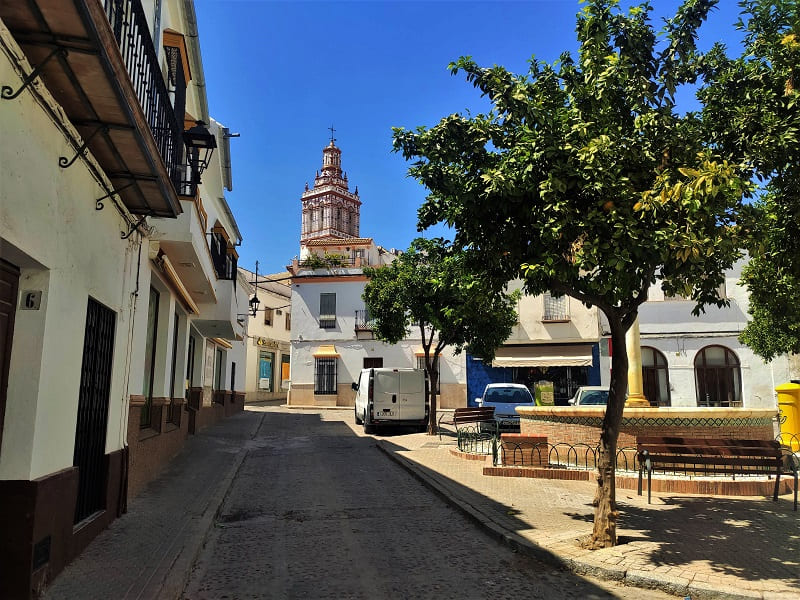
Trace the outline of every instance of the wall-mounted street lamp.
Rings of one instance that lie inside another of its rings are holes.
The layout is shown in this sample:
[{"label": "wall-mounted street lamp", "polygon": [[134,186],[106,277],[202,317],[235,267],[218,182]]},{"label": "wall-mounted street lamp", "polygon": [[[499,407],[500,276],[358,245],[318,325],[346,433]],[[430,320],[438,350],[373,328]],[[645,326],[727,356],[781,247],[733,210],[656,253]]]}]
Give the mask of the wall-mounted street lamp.
[{"label": "wall-mounted street lamp", "polygon": [[198,184],[201,182],[200,176],[208,166],[214,150],[217,146],[216,137],[211,134],[203,121],[196,121],[195,126],[183,132],[183,139],[187,149],[187,158],[192,170],[192,184]]},{"label": "wall-mounted street lamp", "polygon": [[259,280],[258,269],[260,263],[256,260],[255,267],[255,276],[254,280],[250,282],[254,287],[254,295],[248,300],[249,308],[248,313],[236,315],[240,317],[250,316],[255,317],[257,313],[269,310],[275,310],[289,307],[292,304],[276,307],[266,307],[262,309],[259,308],[261,302],[257,294],[259,283],[278,282],[286,279],[290,279],[292,277],[285,277],[274,279],[263,279]]}]

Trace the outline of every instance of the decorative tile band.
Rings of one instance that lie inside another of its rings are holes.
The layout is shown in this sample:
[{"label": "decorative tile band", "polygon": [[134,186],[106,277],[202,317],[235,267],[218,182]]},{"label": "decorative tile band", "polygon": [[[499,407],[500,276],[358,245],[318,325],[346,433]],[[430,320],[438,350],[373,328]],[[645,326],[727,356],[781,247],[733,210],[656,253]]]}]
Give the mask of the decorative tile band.
[{"label": "decorative tile band", "polygon": [[[773,418],[761,417],[722,418],[718,417],[699,418],[655,417],[647,418],[639,417],[627,418],[623,416],[621,424],[622,427],[734,427],[742,428],[749,427],[765,427],[772,426]],[[534,418],[524,415],[520,417],[527,421],[556,423],[594,427],[601,427],[603,418],[591,416],[579,417],[566,415],[562,416],[548,414],[546,415],[538,415]]]}]

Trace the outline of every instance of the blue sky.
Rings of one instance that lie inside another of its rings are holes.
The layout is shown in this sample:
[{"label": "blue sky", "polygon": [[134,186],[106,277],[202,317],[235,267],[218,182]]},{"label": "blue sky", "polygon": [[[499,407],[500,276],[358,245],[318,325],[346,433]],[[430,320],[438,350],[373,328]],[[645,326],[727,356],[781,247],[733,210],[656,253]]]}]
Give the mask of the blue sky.
[{"label": "blue sky", "polygon": [[[242,137],[231,139],[234,190],[226,195],[245,241],[239,250],[240,266],[253,270],[257,259],[260,272],[280,272],[299,252],[301,197],[306,181],[311,186],[333,126],[351,188],[358,185],[361,202],[361,235],[385,247],[404,249],[416,235],[416,213],[425,196],[425,189],[406,175],[408,164],[391,150],[391,127],[431,126],[451,113],[486,109],[477,91],[460,76],[450,76],[446,65],[462,55],[471,55],[480,65],[500,64],[517,73],[526,72],[530,57],[553,62],[563,50],[575,51],[575,16],[581,7],[578,0],[464,1],[337,1],[195,0],[211,115]],[[741,36],[732,28],[739,12],[735,0],[723,0],[701,31],[701,48],[719,40],[735,46]],[[674,13],[678,0],[654,0],[654,22]]]}]

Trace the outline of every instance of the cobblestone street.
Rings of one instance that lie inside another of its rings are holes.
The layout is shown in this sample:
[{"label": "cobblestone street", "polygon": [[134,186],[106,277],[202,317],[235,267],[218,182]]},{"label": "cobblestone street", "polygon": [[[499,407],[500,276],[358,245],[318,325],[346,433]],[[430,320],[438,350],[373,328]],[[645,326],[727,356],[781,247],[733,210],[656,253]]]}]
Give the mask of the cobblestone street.
[{"label": "cobblestone street", "polygon": [[666,594],[587,579],[538,562],[497,543],[378,450],[373,438],[354,430],[351,411],[307,412],[268,408],[263,421],[223,503],[183,596],[188,599],[235,598],[542,598],[669,598]]}]

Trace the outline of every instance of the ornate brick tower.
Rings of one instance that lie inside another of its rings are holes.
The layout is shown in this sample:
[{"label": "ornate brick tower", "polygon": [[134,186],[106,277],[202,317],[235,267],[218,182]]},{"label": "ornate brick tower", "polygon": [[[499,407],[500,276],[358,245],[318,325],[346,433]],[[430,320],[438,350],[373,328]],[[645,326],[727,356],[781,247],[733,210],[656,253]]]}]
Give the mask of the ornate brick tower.
[{"label": "ornate brick tower", "polygon": [[341,150],[335,146],[335,139],[332,134],[329,146],[323,149],[323,163],[321,172],[317,171],[313,187],[309,190],[307,182],[301,198],[302,210],[301,245],[313,239],[324,238],[346,239],[359,237],[360,202],[357,186],[354,192],[349,191],[347,174],[341,170]]}]

